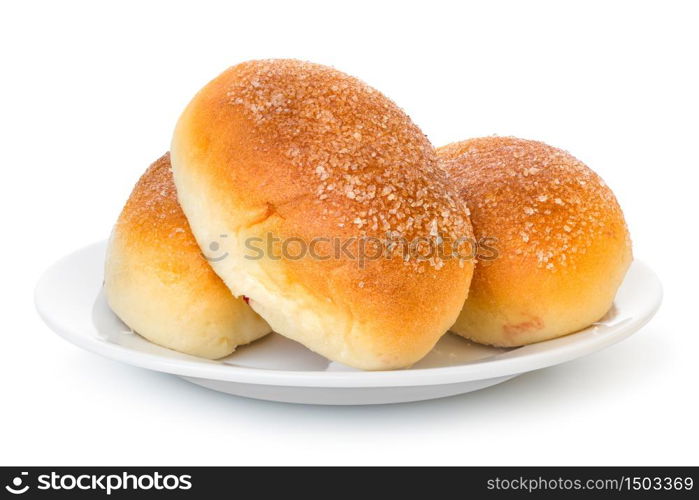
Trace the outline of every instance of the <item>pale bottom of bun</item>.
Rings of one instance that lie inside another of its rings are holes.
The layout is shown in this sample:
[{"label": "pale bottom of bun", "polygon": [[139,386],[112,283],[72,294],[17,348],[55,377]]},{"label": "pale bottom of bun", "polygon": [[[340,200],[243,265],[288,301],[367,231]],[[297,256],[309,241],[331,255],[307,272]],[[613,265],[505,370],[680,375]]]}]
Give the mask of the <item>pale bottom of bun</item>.
[{"label": "pale bottom of bun", "polygon": [[[428,353],[455,318],[455,314],[446,314],[429,327],[439,333],[427,338],[423,338],[414,342],[401,343],[394,334],[395,326],[383,327],[382,318],[362,314],[361,304],[339,304],[327,297],[322,297],[302,285],[285,282],[286,277],[282,266],[276,266],[268,262],[266,266],[251,264],[243,258],[236,258],[234,246],[227,247],[232,257],[225,267],[222,263],[213,264],[235,294],[245,294],[249,299],[249,306],[262,317],[274,331],[302,344],[309,349],[333,361],[364,370],[386,370],[402,368],[412,365]],[[399,327],[409,332],[414,325],[404,324]]]},{"label": "pale bottom of bun", "polygon": [[[248,236],[228,230],[225,244],[220,250],[228,256],[219,262],[212,262],[212,266],[235,295],[248,297],[250,307],[266,321],[274,331],[333,361],[364,370],[386,370],[406,367],[420,359],[430,350],[437,338],[430,345],[398,350],[383,346],[378,340],[381,336],[372,325],[356,321],[352,313],[321,297],[299,284],[289,283],[282,264],[263,261],[266,265],[262,265],[259,261],[247,260],[241,248]],[[207,242],[214,241],[218,233],[204,234],[200,243],[206,249]],[[444,323],[442,332],[446,331],[450,323]]]},{"label": "pale bottom of bun", "polygon": [[584,315],[571,314],[570,311],[563,311],[557,314],[553,312],[521,312],[507,316],[490,312],[472,305],[464,309],[454,325],[449,330],[476,343],[498,347],[516,347],[549,340],[570,334],[586,328],[606,315],[613,304],[609,303],[586,311]]},{"label": "pale bottom of bun", "polygon": [[450,331],[478,343],[500,347],[516,347],[553,339],[582,330],[605,316],[613,306],[614,297],[628,267],[628,262],[605,274],[603,280],[580,281],[573,279],[568,287],[545,288],[541,284],[546,282],[543,277],[537,284],[536,276],[532,277],[531,287],[527,293],[527,284],[512,283],[512,297],[501,289],[498,298],[477,283],[473,286],[460,314]]},{"label": "pale bottom of bun", "polygon": [[210,359],[217,359],[231,354],[238,346],[250,343],[270,332],[269,326],[240,299],[235,299],[221,283],[220,289],[202,289],[185,277],[168,282],[164,280],[156,262],[152,267],[140,260],[119,254],[120,250],[112,248],[107,263],[105,277],[105,292],[109,306],[122,321],[134,331],[155,344],[187,354]]},{"label": "pale bottom of bun", "polygon": [[[331,360],[364,370],[386,370],[406,367],[416,362],[429,352],[440,337],[454,321],[458,309],[440,316],[438,321],[428,327],[436,334],[423,336],[412,342],[391,334],[397,329],[395,325],[383,326],[391,321],[390,314],[367,314],[361,310],[361,303],[340,304],[329,297],[324,297],[300,283],[296,283],[288,274],[289,264],[286,260],[254,259],[245,244],[253,238],[264,238],[265,234],[274,233],[278,222],[273,217],[247,227],[235,228],[227,224],[218,211],[203,203],[197,203],[199,198],[185,196],[180,191],[180,201],[186,212],[200,246],[206,252],[215,241],[217,252],[210,256],[210,264],[235,296],[249,296],[249,304],[270,326],[275,332],[300,343],[311,350]],[[402,324],[400,330],[422,329],[420,325]],[[190,184],[196,184],[196,178],[188,178]],[[454,297],[466,297],[464,292]]]}]

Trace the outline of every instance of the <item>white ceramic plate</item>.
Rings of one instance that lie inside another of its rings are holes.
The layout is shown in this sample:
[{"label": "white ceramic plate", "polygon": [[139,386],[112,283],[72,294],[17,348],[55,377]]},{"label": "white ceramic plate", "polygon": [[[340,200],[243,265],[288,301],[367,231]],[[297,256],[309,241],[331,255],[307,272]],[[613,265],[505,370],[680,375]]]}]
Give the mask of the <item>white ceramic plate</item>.
[{"label": "white ceramic plate", "polygon": [[598,351],[627,337],[643,326],[658,309],[662,296],[661,284],[652,270],[638,261],[633,263],[617,295],[613,309],[601,321],[582,331],[557,339],[514,349],[500,349],[474,344],[452,334],[445,335],[430,354],[410,369],[376,372],[364,372],[330,361],[279,335],[272,334],[248,346],[241,347],[229,357],[215,361],[188,356],[153,344],[131,331],[109,309],[102,294],[103,266],[106,244],[102,242],[82,249],[62,259],[47,270],[37,285],[35,296],[38,311],[47,324],[63,338],[85,349],[128,364],[177,375],[193,383],[222,392],[254,398],[285,402],[338,405],[395,403],[439,398],[473,391],[494,385],[526,372],[562,363]]}]

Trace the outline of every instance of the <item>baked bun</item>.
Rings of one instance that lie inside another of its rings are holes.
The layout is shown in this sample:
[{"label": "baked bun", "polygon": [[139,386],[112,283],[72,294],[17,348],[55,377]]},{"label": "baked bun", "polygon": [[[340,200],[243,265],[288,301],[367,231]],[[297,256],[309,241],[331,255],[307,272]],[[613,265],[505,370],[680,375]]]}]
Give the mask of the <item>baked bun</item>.
[{"label": "baked bun", "polygon": [[[614,195],[600,177],[578,160],[566,152],[539,142],[507,137],[486,137],[456,143],[437,149],[445,168],[471,209],[471,219],[476,239],[492,250],[481,249],[468,299],[452,331],[480,343],[502,346],[518,346],[558,337],[581,329],[600,319],[611,307],[616,292],[632,260],[631,243],[622,212]],[[493,258],[492,246],[497,249],[497,257]]]},{"label": "baked bun", "polygon": [[241,300],[234,298],[226,286],[212,270],[193,237],[186,219],[178,203],[168,153],[150,166],[137,183],[114,228],[107,252],[104,289],[109,306],[129,327],[150,341],[165,347],[188,354],[213,359],[228,355],[239,345],[248,343],[268,333],[271,328]]},{"label": "baked bun", "polygon": [[[180,203],[202,249],[216,240],[228,257],[211,264],[236,296],[247,295],[251,305],[277,332],[334,361],[362,369],[390,369],[408,366],[423,357],[455,320],[466,297],[473,263],[462,259],[404,257],[399,247],[385,246],[386,240],[452,239],[472,233],[463,205],[436,162],[436,152],[425,136],[393,102],[361,81],[328,67],[294,60],[267,60],[242,63],[225,71],[198,92],[180,117],[172,142],[172,165]],[[358,253],[349,256],[339,245],[350,245],[344,248]]]}]

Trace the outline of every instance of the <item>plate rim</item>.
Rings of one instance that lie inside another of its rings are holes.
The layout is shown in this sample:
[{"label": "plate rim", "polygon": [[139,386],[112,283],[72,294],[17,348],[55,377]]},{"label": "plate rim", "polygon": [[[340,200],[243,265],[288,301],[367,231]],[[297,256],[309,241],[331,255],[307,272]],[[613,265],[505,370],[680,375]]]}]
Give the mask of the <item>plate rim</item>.
[{"label": "plate rim", "polygon": [[[208,360],[181,360],[167,358],[154,353],[145,353],[107,342],[97,337],[73,331],[56,321],[46,306],[45,296],[50,294],[51,275],[81,254],[98,251],[100,247],[106,247],[106,239],[83,247],[62,257],[43,272],[34,290],[34,302],[39,315],[49,328],[67,341],[86,350],[120,362],[147,369],[189,377],[248,384],[293,387],[337,388],[386,387],[412,387],[454,384],[519,374],[564,363],[596,352],[625,339],[648,323],[660,307],[663,297],[662,283],[649,266],[637,259],[632,262],[654,286],[656,292],[649,305],[639,316],[614,326],[615,331],[577,343],[568,343],[539,352],[512,354],[527,348],[526,346],[484,359],[455,366],[385,371],[347,371],[329,372],[264,369],[229,365]],[[544,342],[553,343],[568,336]],[[571,335],[587,333],[586,329]],[[540,346],[544,343],[531,345]]]}]

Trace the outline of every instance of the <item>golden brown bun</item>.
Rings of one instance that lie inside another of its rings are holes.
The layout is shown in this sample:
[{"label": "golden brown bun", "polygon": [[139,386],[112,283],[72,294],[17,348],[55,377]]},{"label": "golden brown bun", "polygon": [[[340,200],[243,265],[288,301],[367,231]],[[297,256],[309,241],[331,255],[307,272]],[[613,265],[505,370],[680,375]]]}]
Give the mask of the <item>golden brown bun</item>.
[{"label": "golden brown bun", "polygon": [[595,173],[568,153],[539,142],[507,137],[485,137],[456,143],[437,149],[440,159],[471,210],[471,219],[476,239],[497,238],[488,244],[497,248],[499,256],[493,260],[479,258],[468,298],[452,330],[477,342],[501,346],[518,346],[561,336],[581,329],[600,319],[611,307],[616,292],[632,259],[631,244],[622,212],[612,192]]},{"label": "golden brown bun", "polygon": [[154,343],[188,354],[214,359],[228,355],[239,345],[248,343],[268,333],[271,328],[240,299],[236,299],[213,271],[199,249],[177,200],[168,153],[150,166],[137,183],[114,228],[108,249],[105,273],[105,293],[110,307],[130,328]]},{"label": "golden brown bun", "polygon": [[336,257],[331,242],[315,246],[316,257],[273,259],[269,252],[257,260],[245,245],[252,237],[267,240],[268,234],[299,248],[319,237],[346,242],[349,238],[401,236],[409,240],[438,233],[447,239],[472,234],[464,207],[438,167],[434,149],[424,135],[392,101],[358,80],[328,67],[292,60],[250,61],[228,69],[202,89],[188,105],[177,125],[172,144],[172,163],[180,202],[201,248],[220,240],[228,257],[211,264],[236,296],[247,295],[251,305],[276,331],[333,360],[364,369],[390,369],[408,366],[424,356],[454,321],[466,297],[473,264],[456,259],[423,261],[388,252],[388,257],[364,262],[341,254]]}]

